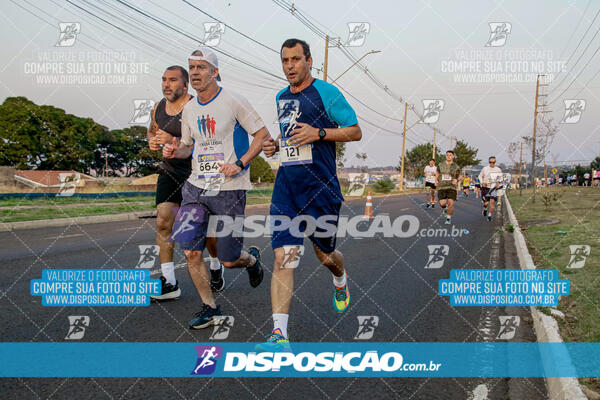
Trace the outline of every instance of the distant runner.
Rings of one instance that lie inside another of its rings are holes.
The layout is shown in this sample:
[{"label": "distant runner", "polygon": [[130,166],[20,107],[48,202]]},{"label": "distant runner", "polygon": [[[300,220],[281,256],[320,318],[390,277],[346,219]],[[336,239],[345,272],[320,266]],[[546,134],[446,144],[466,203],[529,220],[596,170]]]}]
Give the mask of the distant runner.
[{"label": "distant runner", "polygon": [[496,166],[496,158],[492,155],[489,159],[489,166],[484,167],[480,172],[479,177],[482,186],[482,190],[483,216],[486,216],[488,221],[492,221],[495,204],[498,199],[498,190],[502,182],[503,178],[502,170]]},{"label": "distant runner", "polygon": [[446,160],[440,163],[437,174],[438,182],[439,180],[438,195],[438,200],[445,216],[445,224],[451,224],[451,219],[454,208],[454,203],[457,198],[457,184],[461,177],[460,167],[456,164],[453,161],[455,154],[451,149],[446,152]]},{"label": "distant runner", "polygon": [[435,165],[435,161],[436,160],[432,159],[429,161],[429,165],[425,166],[424,170],[425,176],[426,200],[426,208],[435,208],[435,193],[438,182],[437,179],[437,168]]}]

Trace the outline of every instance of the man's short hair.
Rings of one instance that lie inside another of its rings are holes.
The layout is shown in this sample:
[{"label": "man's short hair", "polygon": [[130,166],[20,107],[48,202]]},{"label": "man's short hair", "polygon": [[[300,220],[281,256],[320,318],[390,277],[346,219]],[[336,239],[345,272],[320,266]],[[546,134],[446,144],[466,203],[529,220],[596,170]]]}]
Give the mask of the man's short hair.
[{"label": "man's short hair", "polygon": [[186,84],[189,82],[189,78],[188,71],[183,67],[178,65],[174,65],[167,68],[165,69],[168,70],[176,70],[180,71],[182,79],[183,79],[185,85]]},{"label": "man's short hair", "polygon": [[452,150],[447,150],[446,153],[453,153],[451,154],[455,155],[454,151]]},{"label": "man's short hair", "polygon": [[494,156],[490,156],[488,159],[488,161],[492,159],[496,160],[496,157]]},{"label": "man's short hair", "polygon": [[280,55],[284,47],[287,48],[292,48],[299,44],[302,46],[303,52],[306,60],[311,57],[310,48],[308,44],[304,41],[299,39],[292,38],[290,39],[285,40],[281,47],[280,51]]},{"label": "man's short hair", "polygon": [[433,159],[428,160],[430,161],[432,161],[436,162],[436,160],[432,158]]}]

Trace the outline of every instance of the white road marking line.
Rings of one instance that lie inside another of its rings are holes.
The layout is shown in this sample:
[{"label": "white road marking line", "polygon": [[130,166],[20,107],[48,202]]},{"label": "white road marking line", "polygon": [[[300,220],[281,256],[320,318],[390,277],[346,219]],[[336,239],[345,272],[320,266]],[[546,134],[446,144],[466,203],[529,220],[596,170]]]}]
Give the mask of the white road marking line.
[{"label": "white road marking line", "polygon": [[472,396],[473,394],[472,400],[488,400],[488,389],[486,385],[484,384],[479,384],[474,390]]},{"label": "white road marking line", "polygon": [[43,238],[45,239],[57,239],[73,237],[84,236],[84,234],[80,233],[76,234],[66,235],[53,236]]}]

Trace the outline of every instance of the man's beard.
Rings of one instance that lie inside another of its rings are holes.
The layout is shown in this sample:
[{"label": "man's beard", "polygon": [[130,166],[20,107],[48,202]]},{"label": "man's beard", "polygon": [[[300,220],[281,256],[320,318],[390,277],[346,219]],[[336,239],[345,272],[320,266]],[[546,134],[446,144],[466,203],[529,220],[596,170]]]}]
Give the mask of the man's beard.
[{"label": "man's beard", "polygon": [[179,89],[181,90],[173,91],[171,95],[165,95],[165,98],[170,102],[174,102],[176,101],[183,96],[184,92],[184,90],[183,89]]}]

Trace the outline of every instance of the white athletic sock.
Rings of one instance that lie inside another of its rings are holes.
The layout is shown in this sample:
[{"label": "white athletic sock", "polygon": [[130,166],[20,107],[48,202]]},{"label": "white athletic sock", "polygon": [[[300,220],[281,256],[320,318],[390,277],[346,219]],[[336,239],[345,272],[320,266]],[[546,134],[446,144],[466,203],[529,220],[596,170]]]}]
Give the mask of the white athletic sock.
[{"label": "white athletic sock", "polygon": [[221,266],[220,267],[220,262],[218,258],[216,257],[208,257],[209,259],[209,266],[210,270],[219,270]]},{"label": "white athletic sock", "polygon": [[336,287],[340,288],[346,285],[346,275],[344,270],[344,274],[340,277],[338,277],[334,275],[332,275],[333,277],[333,282]]},{"label": "white athletic sock", "polygon": [[288,334],[287,329],[289,314],[272,314],[274,323],[274,330],[279,329],[281,330],[282,334],[285,338],[288,338]]},{"label": "white athletic sock", "polygon": [[162,263],[161,266],[161,271],[167,282],[173,285],[175,285],[176,281],[174,270],[174,262],[170,262],[166,263]]}]

